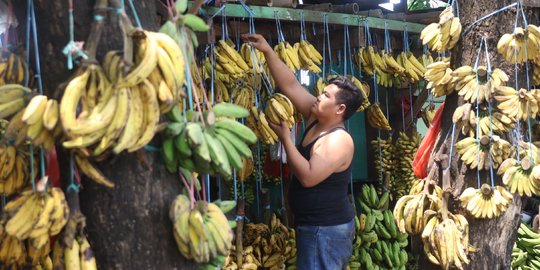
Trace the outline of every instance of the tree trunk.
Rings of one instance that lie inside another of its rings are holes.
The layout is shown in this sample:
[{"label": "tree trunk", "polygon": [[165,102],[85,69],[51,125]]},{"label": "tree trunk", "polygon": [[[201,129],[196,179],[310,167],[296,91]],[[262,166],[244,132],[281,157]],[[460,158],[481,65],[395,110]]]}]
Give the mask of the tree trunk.
[{"label": "tree trunk", "polygon": [[[497,218],[491,219],[477,219],[465,213],[463,209],[459,207],[458,197],[466,187],[477,187],[477,178],[476,171],[470,171],[460,158],[454,149],[450,166],[452,195],[449,204],[450,211],[464,214],[469,222],[470,230],[470,245],[474,246],[477,251],[469,255],[471,261],[464,269],[510,269],[512,247],[516,238],[516,232],[519,225],[522,199],[519,195],[515,195],[511,205],[504,214]],[[463,33],[460,41],[452,52],[451,65],[453,69],[465,65],[474,66],[482,36],[485,36],[487,41],[490,61],[492,69],[499,68],[509,74],[510,80],[507,85],[515,86],[514,64],[509,64],[497,53],[496,46],[499,39],[503,34],[513,32],[516,11],[514,7],[495,15],[475,25],[467,33]],[[455,92],[446,97],[446,102],[442,117],[441,132],[437,143],[434,149],[429,166],[434,166],[434,160],[442,154],[448,155],[452,129],[452,115],[457,106],[464,103]],[[481,0],[477,1],[459,1],[460,19],[464,29],[479,18],[514,2],[512,1],[500,1]],[[535,11],[526,10],[527,19],[532,23],[537,24],[539,12],[537,8]],[[440,267],[429,263],[425,256],[421,260],[420,269],[439,269]],[[526,88],[524,67],[520,67],[518,74],[518,80],[521,87]],[[480,174],[482,182],[489,183],[490,176],[489,172]],[[454,143],[465,137],[456,128]],[[436,174],[435,179],[439,179],[439,184],[442,185],[442,173],[440,169]],[[501,177],[495,175],[495,185],[503,185]],[[482,56],[479,65],[486,65],[485,57]],[[420,243],[418,248],[422,248]]]},{"label": "tree trunk", "polygon": [[[97,259],[99,269],[196,269],[196,264],[183,258],[178,250],[172,234],[172,224],[168,216],[169,206],[175,196],[180,193],[181,186],[178,177],[166,172],[159,152],[150,152],[141,150],[138,154],[123,154],[109,158],[99,165],[105,175],[115,182],[115,189],[108,189],[84,178],[82,183],[83,187],[80,192],[80,207],[86,218],[86,232]],[[62,54],[62,50],[69,41],[68,9],[67,5],[68,1],[48,0],[34,0],[35,7],[44,93],[57,99],[61,98],[63,90],[62,86],[76,70],[78,65],[70,72],[66,67],[66,56]],[[122,37],[118,22],[118,17],[114,11],[109,10],[97,52],[99,61],[108,50],[122,50]],[[93,19],[93,8],[96,1],[86,0],[74,0],[74,19],[75,41],[87,41]],[[156,0],[133,1],[143,27],[154,31],[159,28],[159,20],[156,10]],[[26,25],[26,1],[13,1],[20,24]],[[125,1],[125,8],[130,18],[134,18],[129,7],[129,1]],[[64,157],[60,164],[68,164]]]}]

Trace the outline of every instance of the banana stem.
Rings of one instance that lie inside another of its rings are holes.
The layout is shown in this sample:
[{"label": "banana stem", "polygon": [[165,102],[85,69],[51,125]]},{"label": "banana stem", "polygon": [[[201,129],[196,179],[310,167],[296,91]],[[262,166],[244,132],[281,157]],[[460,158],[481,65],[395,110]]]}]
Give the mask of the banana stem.
[{"label": "banana stem", "polygon": [[443,195],[441,211],[442,216],[443,220],[446,220],[448,217],[448,206],[449,192],[444,191]]},{"label": "banana stem", "polygon": [[129,18],[126,13],[123,5],[117,0],[108,0],[111,7],[121,12],[119,13],[120,19],[120,28],[122,29],[124,40],[124,58],[123,58],[125,66],[124,67],[124,71],[126,72],[130,69],[133,64],[133,40],[131,36],[130,36],[134,29],[134,28]]},{"label": "banana stem", "polygon": [[107,16],[108,0],[97,0],[94,6],[94,19],[91,28],[90,33],[87,39],[86,48],[88,59],[83,61],[84,65],[85,64],[97,63],[96,57],[96,53],[103,30],[104,22]]},{"label": "banana stem", "polygon": [[236,259],[237,265],[241,267],[243,264],[243,252],[244,254],[243,245],[243,229],[244,221],[243,217],[245,216],[245,203],[243,199],[239,199],[238,201],[237,210],[237,215],[242,218],[237,220],[236,235]]}]

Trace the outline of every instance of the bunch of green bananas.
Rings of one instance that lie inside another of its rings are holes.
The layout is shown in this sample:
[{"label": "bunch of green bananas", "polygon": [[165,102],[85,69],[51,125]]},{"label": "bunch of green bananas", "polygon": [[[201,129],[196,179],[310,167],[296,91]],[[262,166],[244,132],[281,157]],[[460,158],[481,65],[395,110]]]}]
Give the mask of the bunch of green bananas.
[{"label": "bunch of green bananas", "polygon": [[[52,269],[79,270],[97,270],[97,263],[93,251],[87,238],[84,234],[80,233],[76,238],[75,236],[71,242],[70,240],[70,246],[64,246],[60,240],[56,240],[52,251],[50,255],[51,257]],[[50,269],[45,267],[44,269]]]},{"label": "bunch of green bananas", "polygon": [[453,48],[456,44],[459,39],[461,33],[462,27],[459,18],[454,15],[453,11],[453,7],[450,6],[443,10],[439,16],[439,22],[430,24],[423,29],[420,36],[423,45],[427,45],[431,50],[438,52],[447,51]]},{"label": "bunch of green bananas", "polygon": [[371,185],[364,185],[359,200],[362,214],[355,218],[356,228],[356,235],[353,246],[353,253],[348,265],[351,270],[358,269],[404,269],[408,261],[408,254],[404,249],[408,244],[408,234],[400,232],[393,218],[392,213],[388,208],[389,198],[389,193],[385,191],[379,199],[376,193],[375,187]]},{"label": "bunch of green bananas", "polygon": [[[240,106],[228,103],[220,103],[213,106],[211,111],[205,112],[206,118],[205,125],[198,121],[190,122],[185,122],[184,115],[175,108],[170,115],[172,122],[167,126],[165,139],[163,143],[162,151],[167,169],[171,172],[176,172],[179,167],[192,172],[218,174],[228,179],[232,176],[232,168],[241,169],[244,165],[242,158],[252,158],[252,151],[248,145],[256,143],[257,138],[251,129],[230,118],[242,118],[248,116],[248,111]],[[191,112],[192,116],[200,113]],[[190,118],[188,112],[186,117]]]},{"label": "bunch of green bananas", "polygon": [[6,84],[4,85],[0,85],[0,119],[5,119],[15,114],[23,109],[26,105],[28,101],[30,95],[32,90],[19,84]]},{"label": "bunch of green bananas", "polygon": [[503,56],[508,63],[523,63],[529,60],[534,60],[538,56],[538,52],[540,49],[540,27],[528,23],[526,29],[517,26],[512,34],[504,34],[499,40],[497,46],[497,52]]},{"label": "bunch of green bananas", "polygon": [[395,163],[393,182],[389,188],[393,200],[397,200],[408,193],[413,183],[416,179],[412,167],[412,162],[422,139],[420,133],[416,132],[410,137],[404,132],[400,132],[394,145],[395,153],[399,153],[398,155],[394,155]]},{"label": "bunch of green bananas", "polygon": [[213,266],[222,265],[228,255],[232,244],[233,236],[233,232],[228,220],[224,214],[236,207],[236,201],[216,201],[215,203],[203,201],[195,201],[193,204],[187,196],[180,194],[174,200],[170,207],[169,216],[173,224],[173,233],[180,252],[186,259],[194,259],[196,262]]},{"label": "bunch of green bananas", "polygon": [[[7,84],[24,84],[26,79],[32,80],[34,76],[30,76],[30,71],[26,62],[24,58],[15,53],[11,52],[7,50],[3,50],[0,53],[0,86]],[[31,81],[29,85],[34,85]]]},{"label": "bunch of green bananas", "polygon": [[224,269],[285,269],[292,270],[296,269],[296,244],[295,231],[285,226],[274,213],[268,225],[263,223],[255,224],[251,223],[246,225],[243,232],[243,238],[244,254],[248,253],[250,256],[243,256],[241,263],[238,260],[235,253],[231,253]]},{"label": "bunch of green bananas", "polygon": [[513,247],[512,254],[512,269],[516,270],[533,269],[540,269],[540,251],[538,251],[538,245],[540,245],[540,235],[532,230],[527,224],[521,223],[519,228],[517,232],[517,239]]}]

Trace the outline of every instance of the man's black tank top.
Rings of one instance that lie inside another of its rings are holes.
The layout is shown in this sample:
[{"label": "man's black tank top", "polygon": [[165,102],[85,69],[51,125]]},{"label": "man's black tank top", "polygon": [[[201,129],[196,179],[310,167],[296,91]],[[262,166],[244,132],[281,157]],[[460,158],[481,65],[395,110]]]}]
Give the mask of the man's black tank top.
[{"label": "man's black tank top", "polygon": [[[293,174],[288,196],[290,206],[295,218],[295,225],[330,226],[347,223],[353,219],[355,214],[351,203],[348,198],[348,183],[351,177],[351,164],[347,169],[341,172],[331,174],[330,176],[314,187],[306,188],[302,186],[296,176]],[[339,129],[344,129],[341,127],[337,127],[319,136],[312,142],[305,146],[302,145],[306,134],[313,128],[317,121],[314,121],[305,131],[300,142],[297,146],[297,148],[301,155],[309,161],[311,157],[311,149],[318,139]]]}]

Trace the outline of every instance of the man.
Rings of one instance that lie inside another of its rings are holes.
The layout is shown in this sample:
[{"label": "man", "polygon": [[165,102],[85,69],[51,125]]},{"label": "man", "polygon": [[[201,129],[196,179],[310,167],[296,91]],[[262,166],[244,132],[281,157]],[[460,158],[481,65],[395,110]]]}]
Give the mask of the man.
[{"label": "man", "polygon": [[355,232],[354,217],[355,213],[347,194],[349,181],[351,177],[351,167],[354,151],[354,144],[352,138],[344,128],[344,122],[354,114],[362,101],[362,95],[352,81],[340,76],[330,81],[320,96],[314,97],[302,87],[288,67],[277,56],[264,38],[256,33],[242,36],[244,40],[265,54],[266,61],[277,87],[288,97],[307,122],[307,127],[297,148],[293,143],[286,123],[271,124],[271,128],[276,132],[286,152],[288,165],[294,174],[289,191],[289,202],[293,212],[297,231],[297,267],[301,270],[327,269],[331,270],[345,269],[352,252],[352,244]]}]

